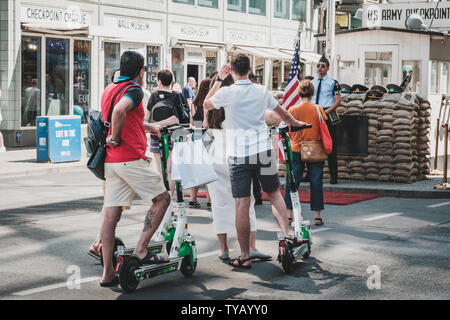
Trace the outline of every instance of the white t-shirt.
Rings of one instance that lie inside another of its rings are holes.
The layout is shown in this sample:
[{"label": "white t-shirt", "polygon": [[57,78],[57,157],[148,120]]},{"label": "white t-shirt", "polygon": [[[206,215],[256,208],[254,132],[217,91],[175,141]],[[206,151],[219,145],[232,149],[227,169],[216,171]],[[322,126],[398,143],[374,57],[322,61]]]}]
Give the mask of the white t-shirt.
[{"label": "white t-shirt", "polygon": [[226,135],[227,139],[227,156],[236,157],[246,157],[260,153],[272,149],[272,145],[268,129],[265,123],[265,114],[266,110],[273,110],[278,106],[278,102],[266,88],[258,84],[254,84],[249,80],[240,80],[228,87],[221,87],[210,100],[216,110],[224,107],[227,124],[227,131]]}]

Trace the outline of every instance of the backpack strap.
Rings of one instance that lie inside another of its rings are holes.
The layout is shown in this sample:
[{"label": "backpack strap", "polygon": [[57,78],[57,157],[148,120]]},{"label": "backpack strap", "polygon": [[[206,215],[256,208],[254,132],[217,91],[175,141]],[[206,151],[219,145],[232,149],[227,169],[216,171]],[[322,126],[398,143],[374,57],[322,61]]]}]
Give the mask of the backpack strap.
[{"label": "backpack strap", "polygon": [[111,101],[111,103],[108,116],[107,121],[104,122],[103,132],[102,139],[102,143],[106,145],[106,139],[110,128],[112,124],[111,125],[112,116],[112,112],[115,105],[115,101],[118,95],[126,89],[133,87],[139,87],[133,83],[128,82],[121,88],[119,90],[113,97]]}]

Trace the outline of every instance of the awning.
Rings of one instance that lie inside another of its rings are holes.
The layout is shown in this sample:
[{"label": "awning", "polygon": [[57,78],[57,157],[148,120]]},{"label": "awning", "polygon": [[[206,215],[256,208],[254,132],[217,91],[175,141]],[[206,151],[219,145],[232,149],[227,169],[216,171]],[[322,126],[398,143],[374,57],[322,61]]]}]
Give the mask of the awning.
[{"label": "awning", "polygon": [[234,46],[235,50],[236,50],[249,54],[260,57],[276,60],[288,60],[288,61],[292,60],[293,56],[279,50],[273,49],[274,48],[260,47],[238,46]]},{"label": "awning", "polygon": [[29,32],[34,32],[50,34],[59,35],[73,36],[80,35],[85,36],[89,35],[89,30],[88,26],[79,26],[57,25],[53,25],[45,23],[38,23],[40,22],[32,23],[22,22],[21,25],[22,30]]},{"label": "awning", "polygon": [[[318,63],[321,57],[322,56],[318,54],[311,51],[300,51],[300,60],[304,62],[307,62]],[[280,49],[286,53],[288,53],[292,57],[294,53],[294,50]]]},{"label": "awning", "polygon": [[172,37],[170,42],[170,46],[173,47],[177,46],[188,47],[194,47],[206,49],[217,50],[222,49],[226,47],[226,43],[222,42],[216,42],[204,41],[196,40],[180,39],[173,37]]}]

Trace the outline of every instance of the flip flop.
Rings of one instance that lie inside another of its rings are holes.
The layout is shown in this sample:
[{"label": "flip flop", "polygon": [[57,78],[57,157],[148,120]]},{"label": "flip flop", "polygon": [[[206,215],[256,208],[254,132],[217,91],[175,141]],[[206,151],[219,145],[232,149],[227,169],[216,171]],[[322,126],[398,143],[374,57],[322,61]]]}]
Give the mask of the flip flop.
[{"label": "flip flop", "polygon": [[271,256],[258,251],[256,251],[250,250],[250,258],[252,261],[256,259],[258,259],[262,261],[265,261],[272,260],[272,258]]},{"label": "flip flop", "polygon": [[223,261],[229,261],[230,259],[229,254],[228,252],[224,252],[219,255],[219,259]]},{"label": "flip flop", "polygon": [[87,253],[89,255],[92,257],[96,258],[100,258],[100,254],[97,250],[93,249],[89,249]]},{"label": "flip flop", "polygon": [[[316,226],[320,226],[324,224],[324,220],[323,222],[322,218],[315,218],[315,224]],[[319,220],[319,224],[318,222]]]},{"label": "flip flop", "polygon": [[147,255],[142,259],[142,264],[160,264],[168,262],[169,260],[164,257],[159,256],[156,254],[152,252],[148,251]]},{"label": "flip flop", "polygon": [[[251,258],[246,259],[242,260],[241,261],[239,256],[238,258],[232,259],[229,261],[229,265],[230,265],[235,268],[250,269],[252,267],[251,264],[246,266],[244,265],[243,264],[248,261],[251,261]],[[235,265],[234,262],[238,261],[238,265]]]},{"label": "flip flop", "polygon": [[119,279],[116,275],[113,280],[109,282],[100,282],[100,286],[103,287],[108,287],[117,286],[119,283]]}]

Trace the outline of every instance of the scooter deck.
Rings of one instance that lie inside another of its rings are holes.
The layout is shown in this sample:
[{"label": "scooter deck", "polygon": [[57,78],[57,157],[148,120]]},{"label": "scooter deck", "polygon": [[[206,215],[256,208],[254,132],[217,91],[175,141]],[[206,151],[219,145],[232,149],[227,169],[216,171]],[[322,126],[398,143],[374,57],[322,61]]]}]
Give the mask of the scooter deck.
[{"label": "scooter deck", "polygon": [[177,257],[169,260],[168,262],[160,264],[145,264],[136,270],[135,269],[135,274],[138,281],[149,279],[159,275],[179,270],[181,266],[181,263],[184,257]]}]

